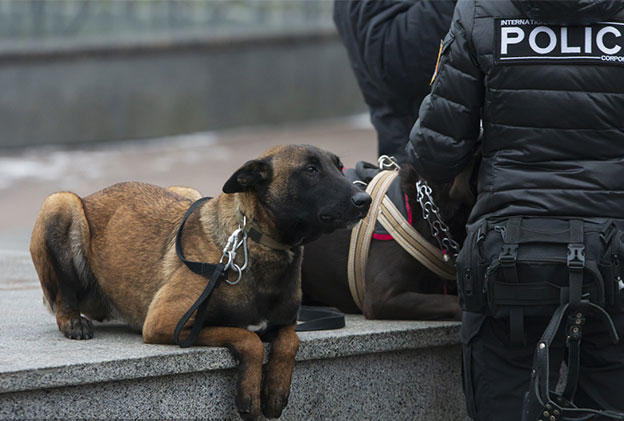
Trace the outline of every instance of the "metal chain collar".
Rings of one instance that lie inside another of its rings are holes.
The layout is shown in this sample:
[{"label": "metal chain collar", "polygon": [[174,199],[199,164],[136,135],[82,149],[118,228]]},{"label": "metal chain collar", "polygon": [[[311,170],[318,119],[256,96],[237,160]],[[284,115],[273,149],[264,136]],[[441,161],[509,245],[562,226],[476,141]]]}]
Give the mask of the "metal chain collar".
[{"label": "metal chain collar", "polygon": [[[231,268],[237,272],[237,279],[234,281],[229,281],[226,277],[225,281],[230,284],[233,285],[237,284],[242,278],[242,272],[248,267],[248,257],[247,238],[248,236],[244,229],[246,225],[246,217],[243,217],[243,225],[238,227],[230,236],[225,247],[224,247],[222,256],[219,263],[223,263],[227,257],[227,262],[225,265],[224,272]],[[243,246],[244,258],[244,262],[242,266],[237,265],[234,261],[236,257],[236,251],[239,247]]]},{"label": "metal chain collar", "polygon": [[438,243],[440,248],[444,253],[444,258],[447,262],[450,254],[455,260],[460,250],[460,246],[452,237],[448,227],[441,218],[439,209],[435,204],[432,195],[432,188],[424,181],[419,181],[416,183],[417,193],[417,199],[422,209],[423,215],[423,219],[429,223],[432,234]]}]

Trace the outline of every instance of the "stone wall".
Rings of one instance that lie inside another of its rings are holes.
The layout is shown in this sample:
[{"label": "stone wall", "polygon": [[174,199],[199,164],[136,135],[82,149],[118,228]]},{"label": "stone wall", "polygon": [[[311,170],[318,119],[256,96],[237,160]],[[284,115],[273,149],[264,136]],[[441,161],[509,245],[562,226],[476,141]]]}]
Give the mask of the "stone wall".
[{"label": "stone wall", "polygon": [[153,36],[122,41],[49,42],[41,45],[31,44],[0,49],[0,148],[48,144],[66,144],[162,136],[250,125],[263,125],[347,115],[365,111],[365,106],[349,65],[345,50],[333,29],[281,32],[249,35],[163,37]]}]

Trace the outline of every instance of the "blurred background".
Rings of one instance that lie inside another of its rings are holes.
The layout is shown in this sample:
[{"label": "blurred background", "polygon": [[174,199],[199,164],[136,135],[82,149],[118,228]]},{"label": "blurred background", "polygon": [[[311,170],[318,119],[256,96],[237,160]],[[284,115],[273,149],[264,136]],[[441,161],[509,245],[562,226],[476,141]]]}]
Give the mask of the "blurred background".
[{"label": "blurred background", "polygon": [[56,191],[71,190],[83,196],[116,182],[134,180],[166,185],[190,185],[209,195],[219,194],[222,184],[240,165],[273,145],[288,143],[314,144],[336,152],[348,166],[359,160],[375,160],[376,137],[347,58],[332,21],[333,0],[0,0],[0,251],[26,251],[33,223],[44,197]]}]

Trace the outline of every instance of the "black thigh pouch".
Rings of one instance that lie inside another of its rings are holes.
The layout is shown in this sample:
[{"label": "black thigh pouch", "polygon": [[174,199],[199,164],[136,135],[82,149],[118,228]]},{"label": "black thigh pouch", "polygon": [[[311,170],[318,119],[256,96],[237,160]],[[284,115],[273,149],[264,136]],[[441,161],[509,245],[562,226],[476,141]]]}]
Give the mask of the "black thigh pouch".
[{"label": "black thigh pouch", "polygon": [[[522,316],[550,316],[561,302],[568,302],[571,287],[573,294],[581,292],[583,298],[608,309],[624,310],[624,288],[622,268],[624,264],[624,221],[607,219],[586,220],[524,217],[515,217],[506,219],[487,219],[471,228],[457,260],[459,300],[464,311],[485,313],[494,318],[505,318],[519,311]],[[582,286],[578,281],[582,272]]]}]

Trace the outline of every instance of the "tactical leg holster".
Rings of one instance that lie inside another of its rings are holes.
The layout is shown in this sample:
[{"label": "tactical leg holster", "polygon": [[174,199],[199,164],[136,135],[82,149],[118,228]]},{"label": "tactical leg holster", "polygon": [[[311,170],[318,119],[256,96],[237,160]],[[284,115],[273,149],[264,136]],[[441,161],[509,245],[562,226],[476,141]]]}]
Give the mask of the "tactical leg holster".
[{"label": "tactical leg holster", "polygon": [[[609,315],[601,307],[584,300],[579,302],[562,304],[555,312],[536,348],[530,386],[529,390],[525,395],[522,417],[522,421],[588,420],[596,417],[607,418],[617,420],[624,420],[624,413],[612,411],[576,407],[573,403],[578,381],[580,366],[580,345],[583,327],[585,323],[587,314],[591,313],[597,316],[602,322],[607,324],[611,340],[616,344],[619,340],[617,332]],[[566,344],[568,348],[567,373],[566,386],[562,393],[558,393],[551,389],[551,383],[549,377],[549,348],[565,316],[568,315]]]},{"label": "tactical leg holster", "polygon": [[[536,347],[529,391],[525,394],[522,421],[586,420],[594,418],[624,420],[624,413],[613,411],[578,407],[573,404],[580,372],[580,344],[586,323],[604,324],[613,343],[620,341],[613,321],[605,310],[605,306],[616,302],[617,290],[613,289],[621,270],[620,265],[624,235],[613,221],[590,221],[516,217],[500,221],[485,221],[469,235],[457,261],[460,298],[464,310],[484,313],[493,319],[508,319],[511,346],[524,346],[524,316],[552,317]],[[557,393],[549,378],[549,348],[561,326],[565,324],[568,368],[564,391]]]}]

